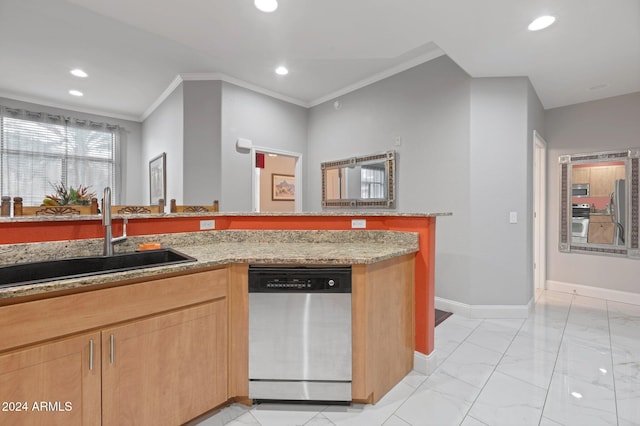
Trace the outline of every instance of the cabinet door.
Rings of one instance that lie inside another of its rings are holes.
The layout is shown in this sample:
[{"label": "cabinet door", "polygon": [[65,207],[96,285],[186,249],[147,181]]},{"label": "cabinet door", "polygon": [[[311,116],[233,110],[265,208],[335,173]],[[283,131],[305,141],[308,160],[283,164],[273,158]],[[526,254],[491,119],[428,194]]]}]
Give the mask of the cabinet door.
[{"label": "cabinet door", "polygon": [[0,405],[0,424],[25,426],[30,425],[99,425],[101,416],[100,341],[99,333],[85,334],[0,355]]},{"label": "cabinet door", "polygon": [[574,166],[572,169],[572,184],[590,184],[590,168],[586,167],[578,167]]},{"label": "cabinet door", "polygon": [[615,170],[614,166],[600,166],[591,168],[590,187],[590,197],[609,197],[614,188],[614,182]]},{"label": "cabinet door", "polygon": [[103,425],[174,425],[181,424],[227,401],[227,338],[226,297],[205,304],[103,330],[102,334],[103,354]]},{"label": "cabinet door", "polygon": [[615,231],[615,225],[609,221],[609,223],[603,222],[590,222],[588,232],[588,243],[605,244],[613,244],[614,237]]}]

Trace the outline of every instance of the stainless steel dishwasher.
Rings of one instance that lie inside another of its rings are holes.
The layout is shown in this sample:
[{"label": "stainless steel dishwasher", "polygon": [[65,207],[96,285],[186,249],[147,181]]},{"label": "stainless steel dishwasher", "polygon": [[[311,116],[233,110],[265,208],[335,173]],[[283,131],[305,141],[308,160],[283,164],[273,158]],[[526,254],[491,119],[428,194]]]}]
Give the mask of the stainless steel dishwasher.
[{"label": "stainless steel dishwasher", "polygon": [[249,398],[256,400],[322,401],[351,401],[352,360],[351,315],[351,267],[285,267],[249,266]]}]

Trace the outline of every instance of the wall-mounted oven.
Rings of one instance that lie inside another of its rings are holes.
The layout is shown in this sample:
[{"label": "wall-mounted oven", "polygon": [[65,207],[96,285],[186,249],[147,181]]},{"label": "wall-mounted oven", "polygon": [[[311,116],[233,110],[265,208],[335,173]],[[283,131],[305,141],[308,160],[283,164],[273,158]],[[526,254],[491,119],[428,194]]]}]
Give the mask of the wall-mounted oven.
[{"label": "wall-mounted oven", "polygon": [[587,243],[590,215],[590,204],[572,204],[572,243]]}]

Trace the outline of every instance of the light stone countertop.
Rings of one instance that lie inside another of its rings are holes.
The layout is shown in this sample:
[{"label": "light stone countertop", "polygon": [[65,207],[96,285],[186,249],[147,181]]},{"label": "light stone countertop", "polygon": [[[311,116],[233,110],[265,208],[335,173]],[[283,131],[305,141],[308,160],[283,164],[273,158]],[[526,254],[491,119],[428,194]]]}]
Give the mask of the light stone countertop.
[{"label": "light stone countertop", "polygon": [[[232,216],[245,217],[251,216],[262,217],[293,216],[302,217],[315,217],[319,216],[336,217],[344,216],[351,217],[369,216],[370,217],[427,217],[452,216],[452,212],[419,213],[386,211],[344,210],[333,210],[331,211],[307,212],[267,212],[263,213],[249,212],[218,212],[196,213],[175,213],[141,214],[118,215],[114,214],[112,218],[117,219],[126,217],[130,219],[168,218],[177,217],[234,217]],[[59,216],[32,216],[10,217],[0,217],[0,223],[5,222],[17,222],[78,221],[101,220],[101,215],[63,215]]]},{"label": "light stone countertop", "polygon": [[[162,266],[19,286],[0,288],[0,299],[36,295],[56,291],[74,289],[111,282],[126,280],[236,263],[263,264],[309,264],[320,265],[339,264],[343,265],[358,264],[369,264],[418,251],[418,234],[410,232],[386,231],[217,231],[130,237],[124,244],[116,246],[118,252],[131,252],[141,243],[160,242],[164,247],[168,247],[198,259],[194,262]],[[32,261],[50,260],[63,258],[99,255],[102,245],[102,239],[41,243],[19,244],[2,246],[0,252],[0,266]]]}]

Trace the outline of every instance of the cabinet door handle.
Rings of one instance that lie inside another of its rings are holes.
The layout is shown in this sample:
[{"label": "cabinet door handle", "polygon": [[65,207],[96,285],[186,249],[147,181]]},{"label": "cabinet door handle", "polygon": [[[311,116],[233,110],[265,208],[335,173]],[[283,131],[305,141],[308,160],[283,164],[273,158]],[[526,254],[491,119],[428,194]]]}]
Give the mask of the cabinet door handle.
[{"label": "cabinet door handle", "polygon": [[113,364],[114,364],[115,356],[115,337],[112,333],[110,336],[110,363]]},{"label": "cabinet door handle", "polygon": [[94,340],[92,339],[90,339],[89,352],[89,358],[90,356],[89,363],[89,370],[92,371],[93,369],[94,348]]}]

